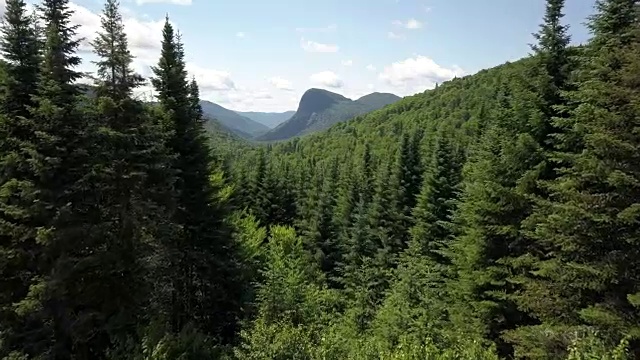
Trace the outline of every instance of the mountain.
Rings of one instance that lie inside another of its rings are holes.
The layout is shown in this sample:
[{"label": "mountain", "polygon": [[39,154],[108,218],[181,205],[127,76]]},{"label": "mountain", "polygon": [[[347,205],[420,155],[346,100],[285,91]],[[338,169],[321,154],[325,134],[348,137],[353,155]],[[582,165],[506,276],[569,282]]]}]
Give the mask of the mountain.
[{"label": "mountain", "polygon": [[270,131],[256,138],[256,140],[268,141],[281,140],[328,128],[332,125],[378,109],[400,100],[398,96],[386,93],[373,93],[360,98],[354,101],[338,94],[325,90],[315,88],[306,91],[301,98],[298,109],[291,118]]},{"label": "mountain", "polygon": [[245,112],[235,111],[240,115],[248,118],[256,122],[263,124],[271,129],[291,118],[295,113],[295,111],[277,112]]},{"label": "mountain", "polygon": [[269,131],[269,127],[268,127],[245,116],[240,115],[234,111],[225,108],[210,101],[203,100],[200,102],[205,117],[215,119],[222,125],[241,137],[249,139]]}]

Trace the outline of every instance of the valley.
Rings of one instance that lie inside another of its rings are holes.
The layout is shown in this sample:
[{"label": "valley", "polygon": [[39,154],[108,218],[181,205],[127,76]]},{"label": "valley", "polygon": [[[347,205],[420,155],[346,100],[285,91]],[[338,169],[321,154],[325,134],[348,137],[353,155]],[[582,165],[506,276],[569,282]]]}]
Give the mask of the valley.
[{"label": "valley", "polygon": [[229,110],[219,105],[206,101],[201,102],[205,117],[216,120],[230,131],[247,140],[265,141],[284,140],[326,129],[337,123],[345,121],[357,116],[376,110],[400,100],[401,98],[392,94],[372,93],[356,100],[352,100],[335,93],[319,89],[310,89],[303,94],[297,111],[292,111],[281,113],[269,113],[251,112],[245,113]]}]

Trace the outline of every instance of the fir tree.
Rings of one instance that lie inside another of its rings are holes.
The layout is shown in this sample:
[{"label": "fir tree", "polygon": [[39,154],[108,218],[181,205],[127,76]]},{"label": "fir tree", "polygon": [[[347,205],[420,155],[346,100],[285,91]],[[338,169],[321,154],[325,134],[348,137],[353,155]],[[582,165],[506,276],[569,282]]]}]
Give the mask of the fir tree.
[{"label": "fir tree", "polygon": [[0,86],[0,258],[4,259],[0,266],[1,279],[0,287],[0,357],[5,357],[11,351],[24,347],[22,335],[25,323],[13,305],[24,298],[37,273],[37,259],[33,256],[41,253],[41,247],[36,240],[36,231],[38,210],[36,204],[38,194],[36,185],[37,177],[28,164],[34,160],[35,151],[34,136],[35,129],[29,112],[34,103],[31,98],[36,94],[41,56],[41,51],[33,19],[26,12],[26,4],[20,0],[9,0],[6,4],[0,49],[5,60]]},{"label": "fir tree", "polygon": [[444,280],[450,260],[448,252],[450,243],[454,234],[453,214],[456,208],[461,177],[462,158],[446,131],[441,131],[436,140],[431,159],[428,165],[421,191],[418,197],[417,204],[413,211],[415,225],[411,230],[411,241],[416,243],[415,247],[430,260],[433,270],[440,273]]},{"label": "fir tree", "polygon": [[230,236],[224,224],[224,212],[222,208],[214,205],[212,201],[216,196],[209,179],[213,159],[204,130],[198,96],[197,85],[187,82],[183,46],[167,17],[163,31],[161,56],[157,66],[153,68],[155,76],[152,80],[161,106],[167,112],[172,132],[169,146],[176,156],[173,166],[178,173],[176,182],[177,202],[174,221],[182,227],[182,232],[173,249],[178,255],[174,262],[174,276],[172,280],[172,303],[170,311],[171,331],[178,332],[190,323],[203,332],[229,337],[234,330],[234,314],[237,298],[233,286],[232,266],[233,258],[229,240]]},{"label": "fir tree", "polygon": [[78,90],[74,83],[81,75],[73,68],[81,62],[76,53],[78,42],[76,35],[76,26],[69,24],[72,13],[66,0],[47,0],[40,6],[45,28],[44,52],[37,92],[32,110],[36,136],[34,141],[36,157],[33,162],[37,181],[35,185],[39,193],[34,222],[38,228],[38,242],[44,245],[42,251],[38,256],[38,272],[28,294],[18,304],[19,311],[32,323],[41,323],[33,330],[24,332],[23,345],[25,352],[33,356],[45,354],[54,358],[68,358],[72,356],[91,357],[90,333],[87,329],[91,325],[95,305],[82,295],[92,282],[91,276],[84,276],[88,269],[92,270],[91,254],[94,250],[92,239],[95,212],[99,202],[98,194],[92,186],[92,177],[90,173],[90,139],[93,129],[78,107]]},{"label": "fir tree", "polygon": [[[6,61],[2,87],[2,110],[5,114],[18,117],[29,118],[29,108],[35,105],[31,97],[36,93],[38,77],[41,60],[41,45],[37,28],[34,19],[27,14],[26,3],[22,0],[9,0],[6,4],[6,8],[4,16],[4,23],[1,29],[2,37],[0,45],[3,56]],[[28,119],[22,119],[23,123]]]},{"label": "fir tree", "polygon": [[[141,102],[132,99],[132,93],[142,82],[142,77],[132,70],[133,57],[130,53],[118,4],[115,0],[107,0],[101,19],[102,29],[93,43],[94,51],[98,58],[97,67],[95,110],[91,115],[94,123],[99,126],[94,136],[92,181],[99,190],[100,201],[95,220],[99,225],[95,227],[91,235],[93,251],[91,259],[99,270],[87,269],[86,275],[91,274],[93,282],[91,293],[83,294],[82,298],[92,305],[93,317],[101,320],[93,322],[94,330],[91,347],[97,357],[109,350],[113,356],[127,354],[136,343],[137,331],[154,315],[149,313],[153,280],[148,277],[153,273],[145,260],[152,257],[151,248],[157,246],[148,239],[166,236],[162,217],[169,217],[166,207],[167,199],[158,199],[158,193],[170,196],[166,188],[173,180],[172,174],[164,170],[171,160],[163,144],[164,137]],[[163,172],[164,180],[157,182],[158,171]]]},{"label": "fir tree", "polygon": [[[558,157],[567,164],[549,187],[551,195],[548,201],[541,203],[531,220],[533,224],[531,235],[543,248],[539,261],[533,264],[532,275],[525,283],[525,293],[521,299],[522,305],[543,322],[540,326],[520,329],[521,353],[539,355],[565,351],[550,348],[549,343],[567,344],[566,334],[588,326],[601,330],[609,342],[616,342],[623,337],[638,334],[638,260],[637,193],[638,171],[637,146],[638,92],[636,87],[639,49],[637,1],[609,0],[597,2],[598,13],[591,19],[590,27],[595,35],[585,50],[582,62],[585,66],[577,90],[570,94],[570,99],[577,105],[568,118],[558,123],[567,134],[559,148]],[[566,142],[577,138],[583,147],[571,149]],[[636,342],[631,345],[637,356],[639,349]]]}]

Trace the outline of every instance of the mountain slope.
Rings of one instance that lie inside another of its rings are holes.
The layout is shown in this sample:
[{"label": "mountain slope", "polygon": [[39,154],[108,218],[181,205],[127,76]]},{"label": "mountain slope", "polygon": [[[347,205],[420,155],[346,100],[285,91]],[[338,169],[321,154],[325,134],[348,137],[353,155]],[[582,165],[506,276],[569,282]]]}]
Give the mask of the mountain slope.
[{"label": "mountain slope", "polygon": [[262,124],[272,129],[287,120],[291,118],[295,113],[295,111],[277,112],[246,112],[234,111],[242,116],[246,117],[254,121]]},{"label": "mountain slope", "polygon": [[335,124],[349,119],[378,109],[395,102],[401,98],[391,94],[373,93],[354,101],[341,95],[324,90],[318,89],[310,89],[303,94],[297,111],[291,118],[265,134],[261,135],[256,139],[265,141],[282,140],[320,130],[326,129]]},{"label": "mountain slope", "polygon": [[266,126],[219,105],[209,101],[203,100],[201,102],[202,109],[205,117],[216,119],[221,124],[243,138],[251,138],[266,132],[270,129]]}]

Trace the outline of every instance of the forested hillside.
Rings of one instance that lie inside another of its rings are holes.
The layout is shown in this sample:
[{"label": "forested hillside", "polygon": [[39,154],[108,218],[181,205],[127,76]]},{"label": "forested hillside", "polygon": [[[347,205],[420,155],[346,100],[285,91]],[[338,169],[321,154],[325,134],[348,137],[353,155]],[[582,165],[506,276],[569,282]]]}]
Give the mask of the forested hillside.
[{"label": "forested hillside", "polygon": [[269,127],[253,120],[234,111],[225,108],[209,101],[201,101],[200,105],[202,108],[204,117],[207,118],[216,120],[233,133],[246,139],[250,139],[254,137],[262,134],[268,131]]},{"label": "forested hillside", "polygon": [[[101,32],[91,46],[98,60],[94,94],[89,98],[78,83],[79,45],[69,0],[43,0],[34,16],[22,0],[7,0],[0,50],[5,61],[0,80],[0,358],[4,360],[47,359],[175,360],[194,359],[315,359],[319,360],[436,359],[640,359],[640,59],[640,3],[636,0],[600,0],[589,23],[593,37],[584,47],[569,47],[568,29],[563,24],[563,0],[548,0],[531,56],[452,81],[312,135],[267,145],[250,144],[216,130],[203,115],[197,82],[188,80],[182,39],[167,17],[163,30],[162,50],[150,80],[135,74],[117,0],[106,0]],[[132,94],[147,79],[155,89],[157,104],[143,104]]]}]

